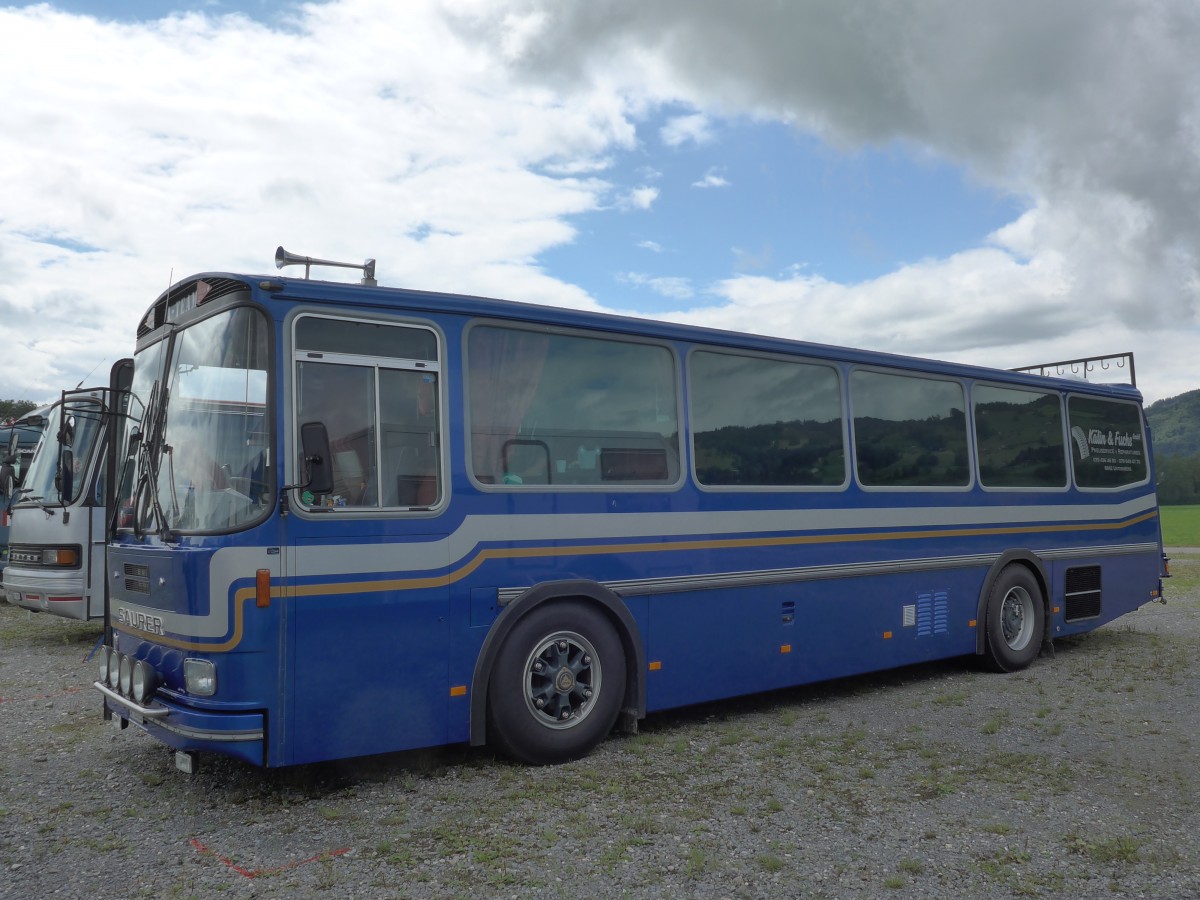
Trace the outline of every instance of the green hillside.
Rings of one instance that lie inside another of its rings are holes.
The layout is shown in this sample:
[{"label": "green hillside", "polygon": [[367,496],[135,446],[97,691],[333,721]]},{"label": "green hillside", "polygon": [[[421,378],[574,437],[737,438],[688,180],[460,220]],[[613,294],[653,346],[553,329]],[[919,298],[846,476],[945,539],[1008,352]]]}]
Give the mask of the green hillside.
[{"label": "green hillside", "polygon": [[1177,396],[1158,401],[1147,407],[1146,412],[1152,431],[1154,450],[1156,461],[1168,456],[1181,456],[1190,457],[1200,452],[1200,390],[1195,390]]}]

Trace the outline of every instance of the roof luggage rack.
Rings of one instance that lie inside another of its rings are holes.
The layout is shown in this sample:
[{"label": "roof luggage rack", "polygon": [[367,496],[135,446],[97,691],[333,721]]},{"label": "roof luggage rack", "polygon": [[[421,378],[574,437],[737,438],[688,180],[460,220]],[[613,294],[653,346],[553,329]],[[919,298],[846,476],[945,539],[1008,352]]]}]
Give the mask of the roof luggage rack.
[{"label": "roof luggage rack", "polygon": [[1129,376],[1128,384],[1136,388],[1136,379],[1133,352],[1121,353],[1054,362],[1012,369],[1009,371],[1046,376],[1073,377],[1091,381],[1088,376],[1099,371],[1115,369],[1127,369]]}]

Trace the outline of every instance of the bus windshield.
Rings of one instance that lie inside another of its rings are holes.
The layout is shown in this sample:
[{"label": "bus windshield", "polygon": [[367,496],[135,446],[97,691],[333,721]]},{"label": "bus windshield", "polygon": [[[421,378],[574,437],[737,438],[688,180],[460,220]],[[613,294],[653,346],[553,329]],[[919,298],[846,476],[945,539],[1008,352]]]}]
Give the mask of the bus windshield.
[{"label": "bus windshield", "polygon": [[55,405],[49,413],[45,430],[46,438],[38,446],[25,477],[22,499],[46,505],[71,504],[79,500],[86,487],[85,475],[89,468],[89,462],[103,433],[104,411],[102,403],[92,398],[77,398]]},{"label": "bus windshield", "polygon": [[[146,349],[135,361],[134,403],[131,412],[131,435],[137,435],[133,477],[124,483],[134,496],[126,495],[126,504],[136,506],[139,525],[145,529],[166,529],[173,532],[225,531],[247,525],[264,514],[272,495],[267,478],[269,462],[266,411],[267,371],[267,330],[260,314],[241,306],[204,320],[179,333],[168,351],[159,344]],[[161,379],[148,390],[143,371],[158,374],[163,352],[170,353]],[[147,404],[142,423],[133,425],[133,418],[143,411],[138,404]]]}]

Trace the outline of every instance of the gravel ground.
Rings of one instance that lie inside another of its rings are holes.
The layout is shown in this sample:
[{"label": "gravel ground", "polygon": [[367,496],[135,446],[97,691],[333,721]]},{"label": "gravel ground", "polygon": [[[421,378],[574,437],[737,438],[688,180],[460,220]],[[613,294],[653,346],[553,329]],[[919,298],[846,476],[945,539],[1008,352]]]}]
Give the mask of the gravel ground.
[{"label": "gravel ground", "polygon": [[120,733],[102,720],[88,656],[100,628],[43,617],[0,603],[0,897],[131,897],[828,897],[833,898],[1200,897],[1200,817],[1197,813],[1200,553],[1177,553],[1166,605],[1151,605],[1088,636],[1057,642],[1057,653],[1012,676],[986,674],[959,660],[651,716],[636,736],[614,736],[585,760],[554,768],[522,768],[480,751],[456,748],[268,772],[212,758],[191,778],[175,771],[171,753],[134,728]]}]

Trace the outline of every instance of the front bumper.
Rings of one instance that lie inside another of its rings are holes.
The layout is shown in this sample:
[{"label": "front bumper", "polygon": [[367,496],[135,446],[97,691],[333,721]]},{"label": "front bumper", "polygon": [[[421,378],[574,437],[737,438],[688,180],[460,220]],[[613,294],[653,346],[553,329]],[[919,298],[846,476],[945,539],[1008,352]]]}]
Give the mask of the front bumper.
[{"label": "front bumper", "polygon": [[67,618],[86,620],[88,616],[88,606],[82,574],[77,571],[55,573],[51,576],[44,573],[37,577],[27,576],[10,563],[3,572],[4,595],[9,603],[33,611],[47,612]]},{"label": "front bumper", "polygon": [[119,720],[121,728],[131,723],[140,727],[153,737],[176,750],[215,753],[240,759],[258,766],[266,765],[265,717],[262,713],[214,712],[187,707],[157,695],[148,706],[141,706],[98,681],[92,685],[104,695],[106,709]]}]

